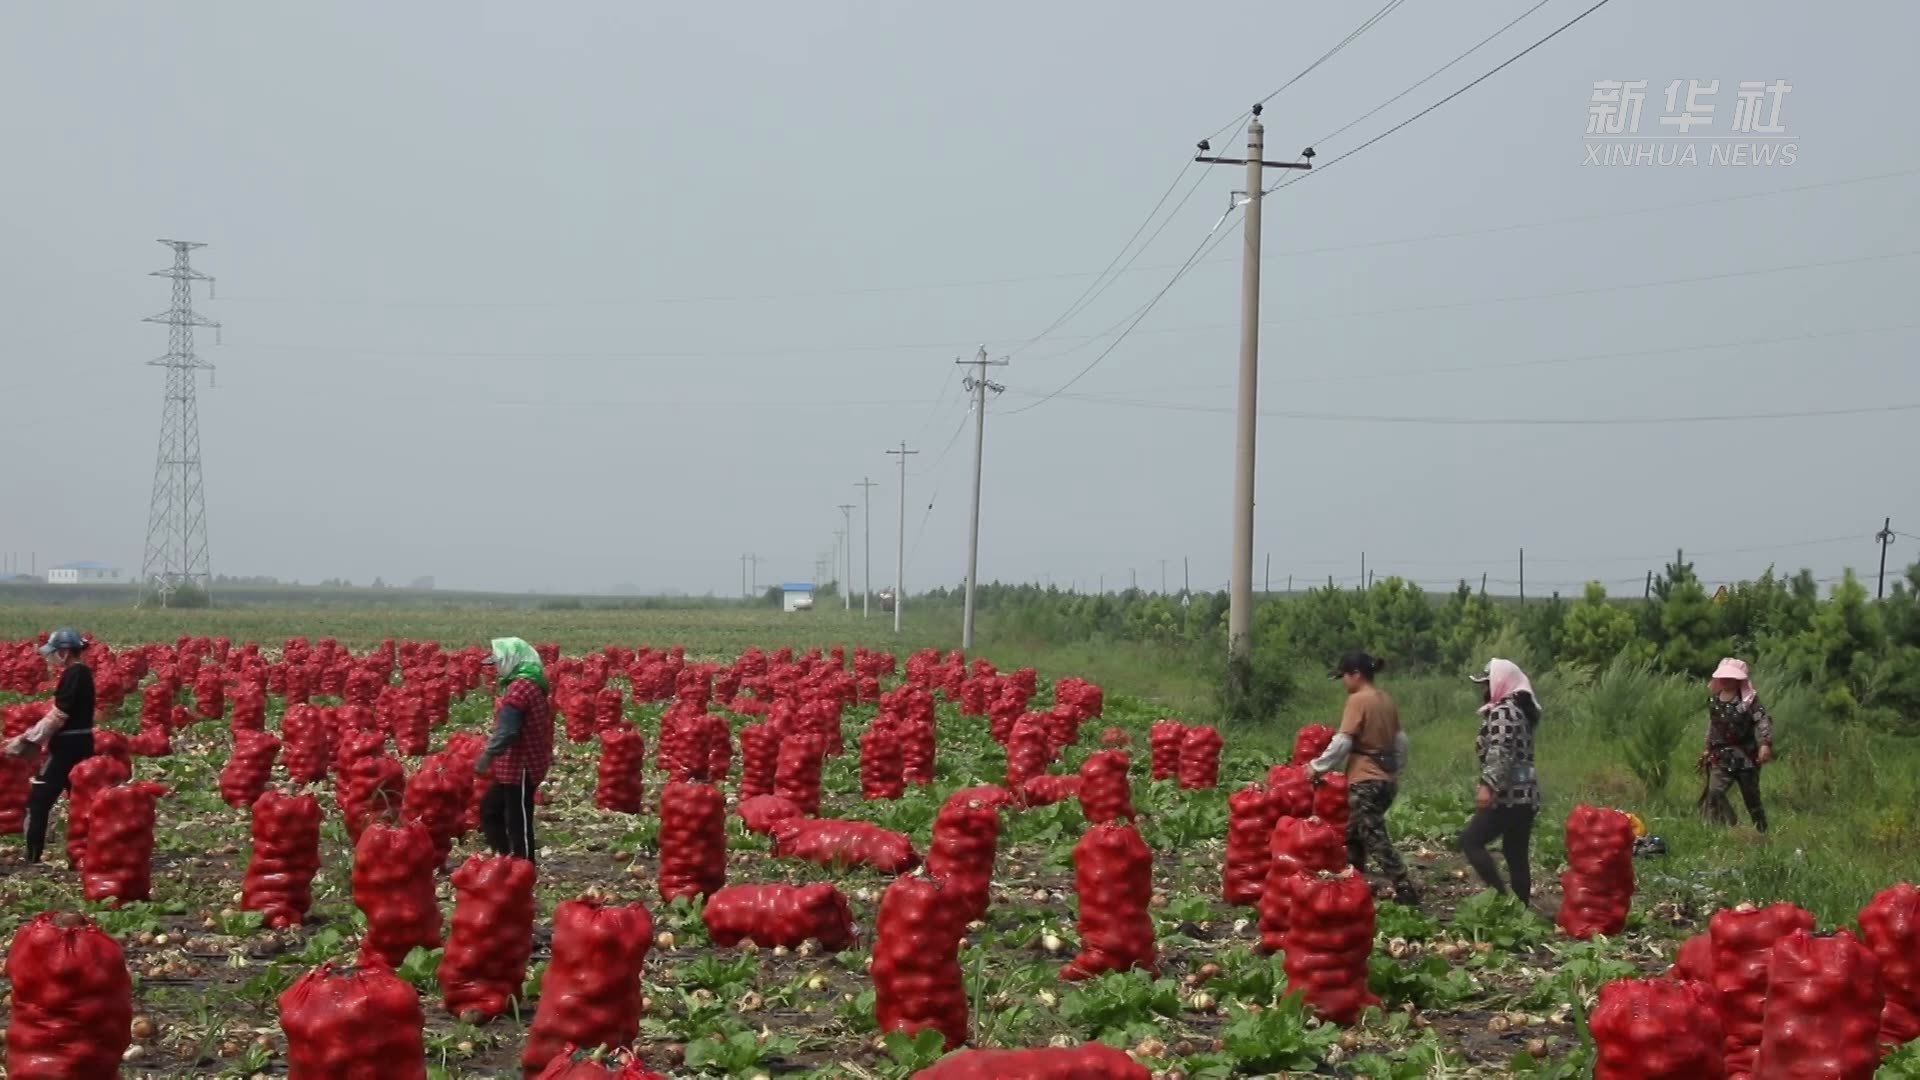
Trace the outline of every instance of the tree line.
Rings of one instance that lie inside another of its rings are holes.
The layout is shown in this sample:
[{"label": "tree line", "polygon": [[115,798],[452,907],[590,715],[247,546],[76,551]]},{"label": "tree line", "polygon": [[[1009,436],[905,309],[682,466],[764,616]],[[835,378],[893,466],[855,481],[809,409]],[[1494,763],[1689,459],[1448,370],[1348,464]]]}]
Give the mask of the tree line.
[{"label": "tree line", "polygon": [[[1258,712],[1286,693],[1299,673],[1357,648],[1381,657],[1396,671],[1465,673],[1494,656],[1506,656],[1536,675],[1570,664],[1597,671],[1619,660],[1673,674],[1705,678],[1722,656],[1741,656],[1772,684],[1802,683],[1816,690],[1822,711],[1837,722],[1862,721],[1883,729],[1920,735],[1920,563],[1909,568],[1878,601],[1850,570],[1825,596],[1810,570],[1783,577],[1772,570],[1709,595],[1690,562],[1678,555],[1654,579],[1646,599],[1617,600],[1593,582],[1573,601],[1558,595],[1526,603],[1477,591],[1464,581],[1451,593],[1434,595],[1403,579],[1389,576],[1362,590],[1329,586],[1255,600],[1256,703],[1227,703],[1230,713]],[[975,601],[997,638],[1052,642],[1122,641],[1192,647],[1208,655],[1224,652],[1227,596],[1224,592],[1078,594],[1034,585],[982,584]],[[959,590],[931,591],[921,603],[959,604]]]}]

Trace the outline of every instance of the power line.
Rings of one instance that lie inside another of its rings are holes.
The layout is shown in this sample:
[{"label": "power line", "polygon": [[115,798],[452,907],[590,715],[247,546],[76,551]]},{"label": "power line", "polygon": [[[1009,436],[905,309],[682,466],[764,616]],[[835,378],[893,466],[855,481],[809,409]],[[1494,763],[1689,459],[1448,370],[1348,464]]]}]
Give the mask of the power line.
[{"label": "power line", "polygon": [[[1099,298],[1119,280],[1120,275],[1129,271],[1137,260],[1148,250],[1166,228],[1190,200],[1197,190],[1208,178],[1208,174],[1202,172],[1189,187],[1180,200],[1162,221],[1145,243],[1141,245],[1120,269],[1105,280],[1104,284],[1097,281],[1076,301],[1077,310],[1071,306],[1067,313],[1057,320],[1045,331],[1031,339],[1014,351],[1014,355],[1018,355],[1019,351],[1039,341],[1080,311],[1084,310]],[[1110,262],[1109,269],[1113,268]]]},{"label": "power line", "polygon": [[[1260,410],[1260,416],[1320,422],[1416,425],[1422,426],[1549,427],[1669,426],[1687,424],[1754,422],[1827,417],[1871,415],[1920,411],[1920,402],[1886,405],[1769,412],[1658,417],[1536,417],[1516,414],[1493,417],[1471,417],[1346,414],[1288,410]],[[1232,411],[1230,406],[1220,406],[1089,397],[1075,399],[1088,403],[1166,411],[1220,414]]]},{"label": "power line", "polygon": [[[1920,322],[1870,327],[1854,327],[1784,336],[1762,337],[1608,352],[1588,353],[1437,368],[1399,369],[1305,377],[1284,377],[1274,381],[1280,385],[1316,385],[1387,379],[1400,379],[1560,365],[1601,360],[1630,359],[1828,339],[1920,329]],[[1137,388],[1104,394],[1088,393],[1062,395],[1069,399],[1095,401],[1126,394],[1156,393],[1162,390],[1181,390],[1230,389],[1233,384],[1184,384],[1159,388]],[[1031,392],[1010,390],[1015,395],[1032,396]]]},{"label": "power line", "polygon": [[1597,0],[1592,6],[1508,59],[1426,108],[1355,147],[1291,179],[1277,183],[1267,190],[1271,191],[1290,186],[1313,174],[1323,172],[1333,164],[1359,153],[1437,110],[1545,44],[1607,4],[1612,0]]},{"label": "power line", "polygon": [[[1391,0],[1319,57],[1276,89],[1259,100],[1259,104],[1265,105],[1303,79],[1351,44],[1403,4],[1405,0]],[[1237,123],[1243,123],[1253,115],[1250,108],[1207,136],[1207,141],[1212,141]]]},{"label": "power line", "polygon": [[[1008,411],[1005,415],[1012,416],[1037,408],[1069,388],[1090,372],[1119,346],[1183,276],[1207,247],[1224,220],[1224,216],[1195,248],[1188,258],[1168,281],[1138,312],[1126,329],[1097,356],[1065,383],[1034,402],[1020,408]],[[1230,231],[1219,236],[1232,235]]]},{"label": "power line", "polygon": [[[260,350],[332,352],[338,354],[421,359],[575,360],[596,361],[744,358],[778,359],[785,355],[858,351],[901,351],[950,347],[965,343],[952,341],[902,344],[854,343],[791,346],[779,349],[723,350],[700,352],[574,353],[529,352],[521,353],[457,350],[390,350],[345,346],[258,342],[239,343],[236,347]],[[1553,291],[1327,313],[1310,316],[1261,321],[1263,326],[1464,308],[1482,305],[1569,298],[1651,288],[1728,280],[1918,256],[1918,249],[1686,276]],[[1036,359],[1054,359],[1075,353],[1119,330],[1158,301],[1153,298],[1097,334],[1078,335],[1082,343]],[[1221,322],[1134,331],[1151,334],[1169,334],[1224,329],[1238,324]],[[937,407],[943,404],[954,383],[945,379]],[[1175,269],[1200,265],[1204,259],[1185,264],[1173,264]],[[1237,221],[1229,233],[1241,227]]]},{"label": "power line", "polygon": [[1365,121],[1459,63],[1547,4],[1551,0],[1538,0],[1531,7],[1440,67],[1354,120],[1315,141],[1314,146],[1326,144],[1360,123]]}]

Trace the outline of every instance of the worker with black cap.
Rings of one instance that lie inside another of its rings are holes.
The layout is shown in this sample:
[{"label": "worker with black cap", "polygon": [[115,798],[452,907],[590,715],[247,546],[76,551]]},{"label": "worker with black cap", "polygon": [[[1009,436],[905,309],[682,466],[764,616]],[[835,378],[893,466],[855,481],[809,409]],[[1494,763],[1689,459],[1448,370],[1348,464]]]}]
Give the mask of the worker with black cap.
[{"label": "worker with black cap", "polygon": [[1338,768],[1348,777],[1350,814],[1346,840],[1349,859],[1355,869],[1364,873],[1368,854],[1375,855],[1393,887],[1397,903],[1416,907],[1420,899],[1408,869],[1387,832],[1385,817],[1397,794],[1397,778],[1408,762],[1409,744],[1392,698],[1373,681],[1384,664],[1365,652],[1351,652],[1342,657],[1331,674],[1343,683],[1348,695],[1339,729],[1325,751],[1308,766],[1314,780]]},{"label": "worker with black cap", "polygon": [[40,770],[31,780],[25,829],[27,862],[41,861],[52,807],[68,787],[68,777],[73,767],[94,754],[95,685],[92,671],[82,658],[89,642],[73,629],[61,628],[50,634],[38,652],[53,659],[62,670],[52,700],[44,716],[24,733],[5,743],[5,753],[19,757],[43,746],[50,750]]}]

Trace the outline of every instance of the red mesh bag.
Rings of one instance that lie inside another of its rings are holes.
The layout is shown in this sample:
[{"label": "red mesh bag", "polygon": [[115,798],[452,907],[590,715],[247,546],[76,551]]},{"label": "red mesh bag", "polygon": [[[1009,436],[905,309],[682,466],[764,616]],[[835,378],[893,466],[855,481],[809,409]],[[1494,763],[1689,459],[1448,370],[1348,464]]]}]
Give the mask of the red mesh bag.
[{"label": "red mesh bag", "polygon": [[1881,1042],[1892,1047],[1920,1038],[1920,889],[1904,881],[1876,894],[1857,916],[1863,939],[1879,960],[1886,999],[1881,1022]]},{"label": "red mesh bag", "polygon": [[88,900],[121,903],[149,900],[151,893],[151,865],[157,800],[170,790],[163,785],[149,781],[122,783],[99,793],[93,798],[90,813],[89,841],[81,872],[84,897]]},{"label": "red mesh bag", "polygon": [[460,759],[443,751],[426,757],[416,771],[406,779],[400,814],[402,820],[419,824],[427,830],[433,842],[436,868],[445,865],[450,855],[454,838],[460,834],[467,803],[471,792],[471,764],[463,767]]},{"label": "red mesh bag", "polygon": [[1173,779],[1178,777],[1179,767],[1186,736],[1186,725],[1172,719],[1163,719],[1152,724],[1149,729],[1150,775],[1152,780]]},{"label": "red mesh bag", "polygon": [[739,793],[742,800],[764,795],[770,795],[773,791],[781,746],[781,741],[777,732],[763,721],[744,725],[739,734],[742,769]]},{"label": "red mesh bag", "polygon": [[474,1024],[505,1014],[520,993],[526,977],[535,915],[535,868],[530,862],[512,856],[474,856],[461,865],[450,878],[456,895],[451,924],[437,977],[448,1013]]},{"label": "red mesh bag", "polygon": [[888,874],[906,873],[921,864],[908,836],[863,821],[828,819],[793,818],[777,822],[770,831],[775,856],[796,858],[835,869],[863,866]]},{"label": "red mesh bag", "polygon": [[1079,904],[1078,924],[1082,951],[1061,972],[1063,979],[1080,980],[1111,971],[1143,970],[1151,975],[1157,972],[1153,925],[1149,910],[1152,893],[1152,854],[1131,824],[1092,825],[1074,848],[1075,886]]},{"label": "red mesh bag", "polygon": [[653,939],[653,921],[642,905],[605,906],[592,899],[563,901],[554,911],[551,956],[542,984],[538,1004],[522,1059],[523,1075],[533,1076],[572,1046],[621,1048],[631,1044],[637,1036],[642,1009],[641,969]]},{"label": "red mesh bag", "polygon": [[662,901],[712,894],[726,882],[726,844],[724,799],[719,789],[707,783],[669,782],[662,791],[659,837],[659,887]]},{"label": "red mesh bag", "polygon": [[1235,905],[1257,904],[1264,890],[1271,860],[1271,839],[1279,817],[1278,807],[1267,788],[1260,785],[1247,785],[1228,798],[1228,818],[1223,879],[1223,895],[1226,902]]},{"label": "red mesh bag", "polygon": [[1325,821],[1344,832],[1350,820],[1349,782],[1345,775],[1338,773],[1329,773],[1322,776],[1312,784],[1313,815]]},{"label": "red mesh bag", "polygon": [[786,799],[770,795],[763,795],[742,799],[736,806],[735,811],[748,831],[761,834],[770,833],[773,827],[781,821],[804,816],[799,808]]},{"label": "red mesh bag", "polygon": [[1570,937],[1585,939],[1597,934],[1616,935],[1624,929],[1634,890],[1633,846],[1634,834],[1630,818],[1618,811],[1577,804],[1567,820],[1565,836],[1569,869],[1561,876],[1563,902],[1555,922]]},{"label": "red mesh bag", "polygon": [[6,957],[5,972],[11,987],[5,1046],[7,1075],[15,1080],[110,1080],[119,1076],[122,1057],[131,1041],[132,1001],[131,978],[120,946],[92,923],[78,914],[43,913],[32,918],[15,933]]},{"label": "red mesh bag", "polygon": [[352,759],[339,769],[336,778],[340,786],[337,793],[349,839],[356,843],[370,823],[390,824],[400,820],[405,798],[407,775],[399,760],[381,754]]},{"label": "red mesh bag", "polygon": [[1725,1032],[1725,1054],[1728,1077],[1751,1076],[1764,1029],[1763,1016],[1768,987],[1771,956],[1775,944],[1794,931],[1812,931],[1815,918],[1808,912],[1788,903],[1777,903],[1761,909],[1747,903],[1715,913],[1709,921],[1714,967],[1714,985]]},{"label": "red mesh bag", "polygon": [[817,738],[809,736],[796,736],[785,739],[778,751],[774,793],[800,807],[804,813],[811,815],[819,813],[821,797],[821,771],[824,748]]},{"label": "red mesh bag", "polygon": [[1007,746],[1006,787],[1019,791],[1029,779],[1044,773],[1053,756],[1044,719],[1037,714],[1023,715],[1012,729]]},{"label": "red mesh bag", "polygon": [[1098,1043],[1087,1043],[1079,1046],[1008,1050],[966,1049],[944,1057],[934,1065],[915,1073],[914,1080],[1151,1080],[1152,1073],[1124,1052]]},{"label": "red mesh bag", "polygon": [[1078,775],[1066,776],[1051,774],[1041,774],[1028,779],[1022,787],[1018,804],[1033,808],[1048,806],[1078,796],[1082,779]]},{"label": "red mesh bag", "polygon": [[1258,904],[1261,952],[1272,953],[1285,948],[1285,934],[1289,928],[1295,877],[1339,871],[1348,865],[1343,831],[1318,818],[1281,817],[1271,834],[1269,870]]},{"label": "red mesh bag", "polygon": [[934,821],[926,862],[928,873],[943,880],[945,894],[958,911],[964,924],[984,918],[989,902],[990,885],[995,863],[1000,822],[998,811],[993,803],[958,792],[944,803]]},{"label": "red mesh bag", "polygon": [[536,1076],[535,1080],[669,1080],[665,1076],[648,1070],[631,1056],[631,1052],[616,1054],[606,1059],[596,1059],[597,1050],[584,1051],[569,1047]]},{"label": "red mesh bag", "polygon": [[933,780],[937,752],[935,728],[931,718],[902,718],[895,727],[899,734],[903,767],[903,777],[907,783],[917,786],[928,786]]},{"label": "red mesh bag", "polygon": [[809,939],[817,940],[823,949],[832,952],[848,948],[853,942],[852,916],[846,898],[830,883],[802,885],[735,885],[716,890],[708,899],[702,915],[710,937],[718,947],[731,948],[747,939],[764,948],[785,947],[793,949]]},{"label": "red mesh bag", "polygon": [[895,730],[881,714],[859,738],[860,760],[860,779],[863,799],[870,801],[900,799],[905,792],[904,762]]},{"label": "red mesh bag", "polygon": [[407,983],[379,964],[341,969],[328,962],[302,975],[279,998],[280,1025],[287,1038],[287,1063],[289,1080],[332,1080],[360,1077],[400,1080],[424,1080],[427,1075],[423,1038],[424,1016],[416,991]]},{"label": "red mesh bag", "polygon": [[84,866],[91,827],[92,803],[97,794],[111,787],[128,781],[131,777],[131,769],[124,759],[97,754],[74,765],[69,774],[69,805],[67,833],[65,841],[69,864],[76,869]]},{"label": "red mesh bag", "polygon": [[1772,949],[1762,1024],[1764,1030],[1753,1075],[1759,1080],[1797,1080],[1803,1076],[1840,1080],[1872,1080],[1881,1059],[1878,1035],[1885,997],[1878,962],[1871,949],[1845,930],[1822,936],[1798,929],[1778,941]]},{"label": "red mesh bag", "polygon": [[1325,725],[1315,724],[1308,724],[1298,730],[1293,746],[1289,764],[1296,767],[1304,767],[1319,757],[1325,751],[1335,735],[1334,729]]},{"label": "red mesh bag", "polygon": [[326,777],[331,765],[332,752],[322,715],[316,707],[306,704],[293,704],[288,707],[282,719],[283,762],[293,783],[302,785],[320,782]]},{"label": "red mesh bag", "polygon": [[1375,909],[1371,889],[1364,878],[1349,869],[1333,874],[1294,875],[1288,925],[1285,936],[1283,965],[1289,992],[1299,992],[1322,1020],[1343,1025],[1352,1024],[1367,1007],[1379,1004],[1368,988],[1368,958],[1372,950],[1375,927]]},{"label": "red mesh bag", "polygon": [[1130,758],[1124,750],[1103,750],[1088,755],[1079,768],[1080,787],[1079,798],[1085,818],[1089,824],[1103,824],[1121,820],[1132,821],[1135,817],[1129,778]]},{"label": "red mesh bag", "polygon": [[218,779],[218,785],[223,801],[234,807],[247,807],[257,800],[270,783],[272,767],[281,747],[280,740],[262,730],[242,729],[236,732],[233,750]]},{"label": "red mesh bag", "polygon": [[623,723],[601,728],[600,737],[601,750],[598,764],[594,806],[605,811],[632,814],[644,812],[644,781],[645,745],[642,733]]},{"label": "red mesh bag", "polygon": [[311,883],[320,866],[319,847],[322,814],[318,803],[311,795],[290,795],[268,790],[254,803],[251,813],[252,853],[243,879],[241,908],[262,913],[266,926],[277,929],[300,924],[311,905]]},{"label": "red mesh bag", "polygon": [[438,865],[432,838],[425,828],[417,824],[391,825],[376,823],[367,826],[355,847],[352,880],[353,899],[368,921],[360,952],[361,962],[398,967],[414,947],[435,948],[441,944],[441,915],[436,902],[434,872]]},{"label": "red mesh bag", "polygon": [[876,1019],[881,1032],[901,1031],[910,1035],[927,1028],[940,1031],[949,1050],[963,1044],[968,1036],[968,1001],[958,958],[959,943],[964,930],[957,908],[945,897],[943,884],[937,879],[906,876],[895,879],[883,893],[876,919],[876,935],[869,975],[874,986]]},{"label": "red mesh bag", "polygon": [[1182,744],[1178,776],[1179,786],[1184,789],[1205,789],[1217,786],[1223,740],[1217,730],[1209,726],[1197,726],[1188,729]]},{"label": "red mesh bag", "polygon": [[1707,988],[1697,983],[1650,979],[1613,981],[1602,986],[1588,1022],[1595,1048],[1594,1080],[1718,1080],[1725,1075],[1723,1055],[1724,1034]]},{"label": "red mesh bag", "polygon": [[1315,787],[1307,770],[1303,767],[1288,765],[1276,765],[1269,769],[1267,776],[1267,785],[1278,816],[1304,818],[1314,816],[1314,801]]}]

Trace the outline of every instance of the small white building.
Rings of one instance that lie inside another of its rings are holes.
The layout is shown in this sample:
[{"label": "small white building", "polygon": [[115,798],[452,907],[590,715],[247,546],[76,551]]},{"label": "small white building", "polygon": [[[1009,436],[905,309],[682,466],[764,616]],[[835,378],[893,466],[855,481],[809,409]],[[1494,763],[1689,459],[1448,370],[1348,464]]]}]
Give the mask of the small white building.
[{"label": "small white building", "polygon": [[788,612],[812,610],[815,587],[812,583],[788,583],[781,586],[783,598],[783,611]]},{"label": "small white building", "polygon": [[121,570],[104,563],[91,561],[77,561],[63,564],[50,568],[47,573],[48,584],[89,584],[118,582],[122,580]]}]

